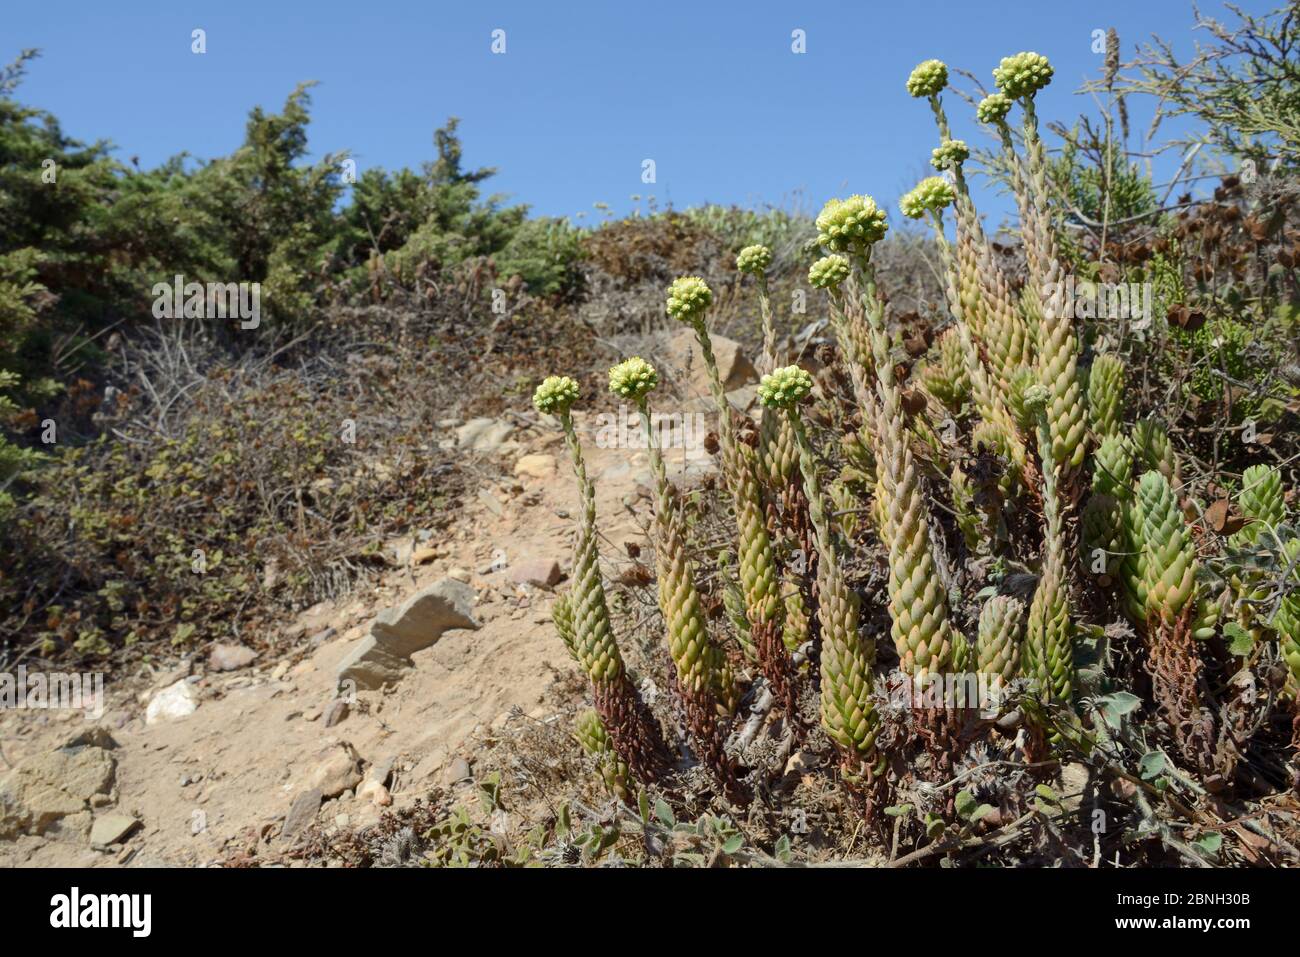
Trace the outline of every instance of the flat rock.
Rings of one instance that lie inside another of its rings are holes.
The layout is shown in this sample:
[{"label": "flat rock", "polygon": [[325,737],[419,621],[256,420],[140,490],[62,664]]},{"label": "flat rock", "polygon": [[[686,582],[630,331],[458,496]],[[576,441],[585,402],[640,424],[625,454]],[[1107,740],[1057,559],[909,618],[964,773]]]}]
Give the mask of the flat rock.
[{"label": "flat rock", "polygon": [[330,704],[324,713],[324,726],[327,728],[333,727],[347,718],[350,709],[347,701],[341,698],[336,698]]},{"label": "flat rock", "polygon": [[123,814],[114,813],[96,817],[93,822],[90,833],[90,844],[105,847],[120,842],[141,826],[141,822],[136,818]]},{"label": "flat rock", "polygon": [[33,756],[21,762],[0,781],[0,839],[11,839],[21,834],[44,834],[52,830],[78,834],[90,826],[89,803],[94,796],[111,794],[115,783],[116,762],[112,755],[99,747],[84,747],[74,750],[61,750]]},{"label": "flat rock", "polygon": [[558,465],[556,457],[550,454],[529,454],[521,457],[516,461],[513,472],[516,477],[527,477],[541,479],[553,478],[558,472]]},{"label": "flat rock", "polygon": [[320,789],[312,788],[300,793],[294,800],[286,816],[281,832],[281,838],[287,838],[292,836],[314,821],[320,809],[323,799],[323,795]]},{"label": "flat rock", "polygon": [[[692,331],[683,330],[672,337],[666,348],[667,355],[673,368],[681,371],[687,392],[692,395],[710,395],[710,384],[706,366],[695,335]],[[757,372],[737,341],[721,336],[711,335],[710,340],[724,389],[727,393],[758,380]]]},{"label": "flat rock", "polygon": [[542,587],[552,587],[561,581],[563,574],[558,563],[554,560],[546,559],[531,559],[511,568],[509,577],[512,582]]},{"label": "flat rock", "polygon": [[151,699],[146,710],[146,724],[151,725],[164,721],[180,719],[194,713],[198,707],[198,696],[191,683],[186,679],[182,679],[157,692]]},{"label": "flat rock", "polygon": [[258,652],[244,646],[221,643],[214,643],[211,648],[208,661],[209,670],[221,672],[237,670],[249,666],[258,656]]},{"label": "flat rock", "polygon": [[457,628],[478,629],[480,624],[473,615],[475,592],[469,585],[451,578],[444,578],[418,592],[400,605],[380,612],[371,624],[370,635],[339,665],[339,682],[352,682],[357,690],[375,690],[387,683],[396,683],[411,664],[410,655],[434,644],[446,630]]},{"label": "flat rock", "polygon": [[473,418],[456,429],[456,445],[463,449],[482,452],[491,452],[500,449],[512,434],[514,427],[508,422],[490,418]]}]

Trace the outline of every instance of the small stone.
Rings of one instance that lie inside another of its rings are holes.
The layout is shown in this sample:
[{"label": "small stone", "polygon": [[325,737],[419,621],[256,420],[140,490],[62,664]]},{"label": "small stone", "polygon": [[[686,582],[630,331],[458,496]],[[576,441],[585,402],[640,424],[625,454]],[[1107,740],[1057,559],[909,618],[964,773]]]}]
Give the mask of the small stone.
[{"label": "small stone", "polygon": [[310,789],[299,794],[294,800],[286,817],[281,832],[281,838],[287,838],[295,834],[314,821],[319,811],[323,798],[322,792],[318,789]]},{"label": "small stone", "polygon": [[816,763],[815,756],[808,752],[800,750],[791,755],[785,766],[784,773],[788,775],[793,773],[802,774],[809,771],[814,768]]},{"label": "small stone", "polygon": [[465,781],[470,780],[472,775],[471,767],[468,761],[462,757],[457,757],[452,761],[444,775],[446,782],[453,785]]},{"label": "small stone", "polygon": [[303,712],[302,716],[306,722],[313,722],[319,719],[322,713],[321,709],[317,707],[310,707]]},{"label": "small stone", "polygon": [[350,745],[344,744],[323,753],[323,759],[312,772],[308,786],[319,791],[325,799],[336,797],[360,783],[362,779],[359,755]]},{"label": "small stone", "polygon": [[271,680],[276,681],[281,681],[290,670],[290,663],[286,660],[278,663],[271,673]]},{"label": "small stone", "polygon": [[471,576],[471,572],[465,568],[460,566],[456,566],[448,570],[447,577],[463,583],[469,583]]},{"label": "small stone", "polygon": [[513,427],[510,423],[489,418],[476,418],[468,421],[456,429],[456,443],[458,447],[474,451],[487,452],[495,451],[501,448],[513,431]]},{"label": "small stone", "polygon": [[257,652],[244,646],[220,643],[215,643],[210,650],[208,666],[211,671],[233,671],[249,666],[258,656]]},{"label": "small stone", "polygon": [[418,566],[428,564],[437,558],[439,554],[439,550],[428,546],[424,546],[414,550],[411,555],[411,564]]},{"label": "small stone", "polygon": [[335,818],[335,824],[340,827],[347,827],[349,823],[350,819],[349,815],[345,813],[338,813]]},{"label": "small stone", "polygon": [[109,814],[95,818],[91,828],[90,841],[92,845],[104,847],[120,842],[140,826],[140,821],[127,815],[119,814]]},{"label": "small stone", "polygon": [[546,479],[554,477],[558,472],[558,464],[555,456],[548,454],[532,454],[523,456],[516,461],[513,474],[517,477],[525,477],[539,479]]},{"label": "small stone", "polygon": [[510,580],[517,584],[525,584],[548,588],[552,587],[561,581],[563,574],[558,563],[551,559],[530,559],[512,568],[510,572]]},{"label": "small stone", "polygon": [[349,714],[349,705],[344,699],[336,698],[330,704],[324,712],[324,726],[327,728],[333,727],[346,719]]},{"label": "small stone", "polygon": [[155,694],[149,702],[146,711],[146,724],[151,725],[164,721],[180,719],[194,713],[198,707],[198,696],[193,686],[186,679],[182,679]]}]

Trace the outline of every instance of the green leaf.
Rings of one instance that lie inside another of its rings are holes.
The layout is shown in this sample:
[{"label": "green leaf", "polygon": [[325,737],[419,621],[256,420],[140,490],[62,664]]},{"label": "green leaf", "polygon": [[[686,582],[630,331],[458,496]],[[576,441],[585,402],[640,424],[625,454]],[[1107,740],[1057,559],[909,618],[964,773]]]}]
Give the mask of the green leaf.
[{"label": "green leaf", "polygon": [[1141,698],[1129,692],[1119,691],[1098,699],[1098,703],[1102,705],[1102,716],[1108,725],[1117,730],[1121,727],[1122,718],[1136,709],[1141,705]]},{"label": "green leaf", "polygon": [[885,814],[892,817],[901,817],[909,814],[914,810],[914,805],[908,803],[888,807],[883,810]]},{"label": "green leaf", "polygon": [[1045,784],[1040,784],[1036,786],[1035,791],[1040,797],[1054,804],[1059,804],[1059,799],[1055,791]]},{"label": "green leaf", "polygon": [[655,816],[663,826],[670,828],[675,827],[676,823],[675,817],[671,809],[663,799],[660,798],[655,801]]},{"label": "green leaf", "polygon": [[1216,858],[1222,846],[1222,835],[1217,832],[1210,832],[1193,842],[1194,846],[1200,849],[1207,857]]},{"label": "green leaf", "polygon": [[1138,767],[1141,778],[1148,781],[1153,780],[1166,770],[1166,757],[1162,751],[1153,751],[1143,755],[1139,761]]},{"label": "green leaf", "polygon": [[647,792],[641,789],[638,793],[638,809],[643,826],[649,823],[650,817],[650,806]]},{"label": "green leaf", "polygon": [[930,811],[925,816],[925,821],[926,833],[932,840],[936,840],[943,834],[945,826],[943,819]]},{"label": "green leaf", "polygon": [[958,815],[964,820],[969,821],[977,805],[975,798],[968,790],[960,790],[955,798],[955,807]]},{"label": "green leaf", "polygon": [[1229,639],[1228,648],[1229,652],[1236,656],[1247,656],[1253,650],[1255,643],[1255,638],[1249,631],[1236,622],[1229,622],[1223,626],[1224,637]]},{"label": "green leaf", "polygon": [[974,823],[980,820],[996,809],[991,805],[985,804],[981,804],[973,811],[970,817],[970,822]]},{"label": "green leaf", "polygon": [[791,844],[790,839],[788,835],[783,835],[775,842],[774,849],[774,856],[783,863],[787,863],[792,859]]},{"label": "green leaf", "polygon": [[734,854],[742,848],[743,844],[743,836],[738,834],[728,839],[722,846],[722,851],[727,854]]}]

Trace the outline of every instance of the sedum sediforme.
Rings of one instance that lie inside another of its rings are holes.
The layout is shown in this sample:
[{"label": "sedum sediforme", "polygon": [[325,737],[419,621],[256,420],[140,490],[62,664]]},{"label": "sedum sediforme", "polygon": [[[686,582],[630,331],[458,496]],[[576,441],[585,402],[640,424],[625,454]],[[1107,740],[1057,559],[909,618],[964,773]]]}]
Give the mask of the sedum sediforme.
[{"label": "sedum sediforme", "polygon": [[588,477],[571,410],[580,393],[577,382],[567,376],[549,376],[537,387],[532,400],[537,411],[558,418],[568,447],[579,488],[580,512],[571,588],[562,607],[552,615],[562,640],[591,680],[594,703],[620,757],[639,780],[649,782],[660,779],[669,769],[668,751],[658,725],[631,682],[613,634],[599,565],[598,534],[594,487]]}]

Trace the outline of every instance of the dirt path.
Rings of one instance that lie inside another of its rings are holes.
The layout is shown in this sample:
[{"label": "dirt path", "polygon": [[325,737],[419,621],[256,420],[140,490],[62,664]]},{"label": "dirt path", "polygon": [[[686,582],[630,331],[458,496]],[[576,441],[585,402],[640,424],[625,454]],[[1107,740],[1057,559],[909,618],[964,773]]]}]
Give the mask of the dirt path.
[{"label": "dirt path", "polygon": [[[290,630],[287,655],[231,672],[209,672],[206,656],[168,673],[111,682],[107,710],[97,723],[71,711],[0,711],[0,801],[10,766],[38,764],[95,724],[107,730],[117,746],[108,752],[117,766],[107,793],[87,794],[87,807],[40,834],[0,841],[0,866],[204,865],[265,834],[279,830],[296,797],[319,785],[327,797],[315,818],[325,824],[361,825],[377,820],[387,800],[401,806],[459,769],[473,738],[504,721],[513,709],[545,719],[547,689],[572,668],[549,623],[553,591],[511,582],[512,570],[527,561],[556,560],[567,573],[577,495],[563,446],[555,430],[517,428],[505,443],[467,461],[482,479],[478,495],[433,546],[437,557],[419,565],[410,561],[411,542],[392,544],[404,563],[366,592],[308,610]],[[431,647],[414,654],[415,666],[394,689],[360,693],[344,718],[329,727],[338,663],[364,638],[376,613],[445,576],[465,578],[474,587],[480,630],[449,630]],[[602,532],[611,543],[643,540],[629,505],[646,516],[638,485],[649,480],[645,453],[587,442],[588,467],[597,480]],[[192,715],[146,723],[146,704],[158,691],[188,676],[199,703]],[[88,830],[94,818],[125,814],[141,821],[133,833],[111,846],[92,846]],[[510,476],[524,454],[537,475]],[[684,469],[681,451],[668,458],[675,471]],[[358,787],[352,757],[358,756],[363,781]],[[553,458],[557,473],[546,478],[548,456]],[[578,420],[590,439],[594,422]],[[384,789],[364,782],[371,778],[389,783]],[[327,795],[344,783],[338,798]]]}]

